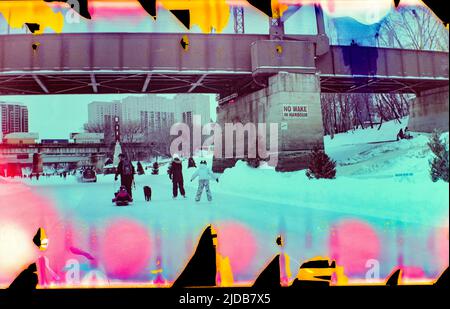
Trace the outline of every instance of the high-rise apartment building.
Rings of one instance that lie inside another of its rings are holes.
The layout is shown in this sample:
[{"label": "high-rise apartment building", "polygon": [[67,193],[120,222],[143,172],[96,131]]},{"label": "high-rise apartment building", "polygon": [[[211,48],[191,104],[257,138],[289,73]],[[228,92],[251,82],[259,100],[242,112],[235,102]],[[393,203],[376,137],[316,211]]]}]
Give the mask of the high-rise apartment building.
[{"label": "high-rise apartment building", "polygon": [[0,102],[0,111],[1,131],[4,135],[9,133],[20,132],[28,132],[28,110],[26,106],[19,104],[21,103],[16,103]]},{"label": "high-rise apartment building", "polygon": [[114,117],[118,116],[121,124],[130,123],[139,123],[143,131],[149,132],[167,129],[175,123],[182,122],[192,125],[193,115],[199,115],[203,124],[210,122],[210,98],[205,95],[179,94],[170,99],[164,96],[156,95],[130,96],[123,99],[110,102],[93,102],[88,105],[88,123],[91,127],[97,125],[111,128],[114,121]]}]

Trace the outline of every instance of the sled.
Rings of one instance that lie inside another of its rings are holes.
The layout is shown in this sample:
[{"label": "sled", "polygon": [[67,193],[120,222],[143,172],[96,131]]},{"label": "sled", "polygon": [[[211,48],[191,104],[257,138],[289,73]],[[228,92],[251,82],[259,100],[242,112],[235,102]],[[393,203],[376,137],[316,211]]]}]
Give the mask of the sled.
[{"label": "sled", "polygon": [[117,201],[116,204],[116,206],[129,206],[129,202],[127,201]]}]

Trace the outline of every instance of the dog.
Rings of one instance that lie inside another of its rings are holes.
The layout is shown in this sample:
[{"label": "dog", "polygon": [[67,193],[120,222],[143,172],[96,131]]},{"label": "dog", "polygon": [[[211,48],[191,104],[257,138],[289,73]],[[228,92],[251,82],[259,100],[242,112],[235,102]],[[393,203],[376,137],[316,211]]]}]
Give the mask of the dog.
[{"label": "dog", "polygon": [[151,187],[147,186],[144,186],[143,188],[144,192],[144,196],[146,201],[151,201],[151,197],[152,193]]}]

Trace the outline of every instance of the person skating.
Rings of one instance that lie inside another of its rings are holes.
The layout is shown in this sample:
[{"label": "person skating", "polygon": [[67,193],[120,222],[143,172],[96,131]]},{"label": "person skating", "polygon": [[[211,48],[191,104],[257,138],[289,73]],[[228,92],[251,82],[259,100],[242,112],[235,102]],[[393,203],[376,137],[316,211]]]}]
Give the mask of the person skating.
[{"label": "person skating", "polygon": [[195,199],[196,202],[200,201],[203,190],[204,188],[206,191],[208,201],[212,201],[212,197],[209,185],[209,180],[215,179],[218,183],[218,178],[207,166],[207,162],[203,160],[202,160],[199,167],[192,176],[191,179],[191,183],[197,176],[199,179],[198,188]]},{"label": "person skating", "polygon": [[117,181],[119,174],[121,177],[121,185],[125,187],[131,198],[132,196],[132,186],[134,179],[135,170],[133,165],[132,164],[127,158],[125,154],[120,154],[119,157],[120,161],[117,167],[115,175],[115,181]]},{"label": "person skating", "polygon": [[172,181],[173,187],[173,198],[176,198],[178,194],[178,190],[179,190],[181,195],[186,198],[185,193],[182,170],[182,163],[178,155],[174,155],[171,163],[168,169],[168,173],[169,177]]}]

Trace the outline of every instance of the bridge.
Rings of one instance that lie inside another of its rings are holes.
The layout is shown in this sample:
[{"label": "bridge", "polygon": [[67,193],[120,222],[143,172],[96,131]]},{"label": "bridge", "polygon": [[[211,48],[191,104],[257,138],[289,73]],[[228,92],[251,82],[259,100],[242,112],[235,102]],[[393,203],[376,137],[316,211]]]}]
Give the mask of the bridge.
[{"label": "bridge", "polygon": [[[90,162],[94,160],[95,162],[99,161],[102,165],[105,159],[112,156],[112,147],[103,143],[77,144],[78,143],[60,144],[10,144],[0,143],[0,163],[5,164],[10,164],[31,165],[33,161],[33,154],[37,153],[41,155],[44,164],[77,163],[81,161]],[[132,148],[137,154],[142,153],[148,153],[149,149],[149,145],[138,143],[124,143],[123,147],[128,148]]]},{"label": "bridge", "polygon": [[271,40],[269,35],[223,34],[188,34],[189,44],[186,51],[180,43],[185,34],[141,33],[91,33],[81,34],[10,35],[0,36],[0,95],[76,94],[137,93],[217,93],[225,97],[236,92],[240,95],[262,89],[267,83],[267,79],[281,71],[293,73],[317,73],[320,77],[321,92],[408,93],[419,93],[426,90],[447,86],[448,82],[448,53],[438,52],[353,46],[328,46],[328,40],[314,35],[285,36],[283,40]]},{"label": "bridge", "polygon": [[[270,35],[225,34],[147,33],[106,33],[19,35],[0,36],[0,95],[96,94],[117,93],[213,93],[219,95],[218,123],[222,125],[229,122],[278,123],[280,133],[278,137],[278,170],[293,170],[306,167],[306,157],[314,146],[323,146],[323,131],[320,96],[321,92],[338,93],[413,93],[417,97],[411,106],[409,126],[411,130],[429,132],[437,128],[448,131],[449,70],[448,53],[444,52],[393,49],[356,46],[331,46],[325,33],[321,10],[316,8],[318,35],[286,35],[281,24],[271,24]],[[215,160],[214,169],[219,172],[233,163],[235,158],[222,158]],[[301,109],[303,113],[287,114],[283,111],[292,107]]]}]

